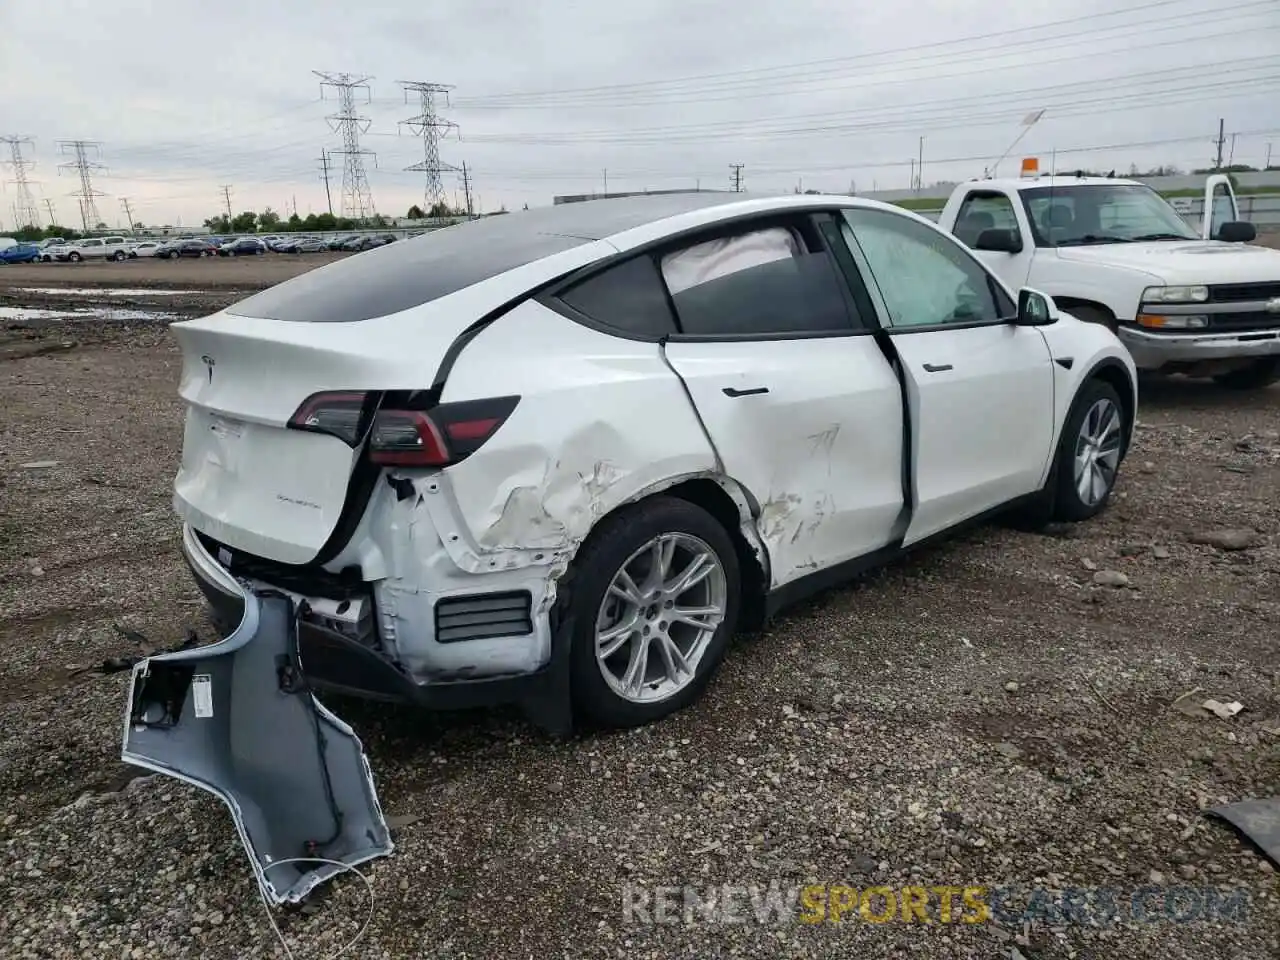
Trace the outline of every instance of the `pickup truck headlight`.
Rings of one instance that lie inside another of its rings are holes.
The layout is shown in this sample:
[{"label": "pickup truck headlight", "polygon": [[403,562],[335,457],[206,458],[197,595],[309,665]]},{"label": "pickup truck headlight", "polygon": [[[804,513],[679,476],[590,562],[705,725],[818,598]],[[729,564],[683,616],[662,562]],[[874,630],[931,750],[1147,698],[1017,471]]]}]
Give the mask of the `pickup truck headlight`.
[{"label": "pickup truck headlight", "polygon": [[1209,292],[1207,286],[1201,285],[1176,285],[1172,286],[1159,286],[1149,287],[1144,290],[1142,297],[1143,303],[1187,303],[1206,302],[1209,298]]}]

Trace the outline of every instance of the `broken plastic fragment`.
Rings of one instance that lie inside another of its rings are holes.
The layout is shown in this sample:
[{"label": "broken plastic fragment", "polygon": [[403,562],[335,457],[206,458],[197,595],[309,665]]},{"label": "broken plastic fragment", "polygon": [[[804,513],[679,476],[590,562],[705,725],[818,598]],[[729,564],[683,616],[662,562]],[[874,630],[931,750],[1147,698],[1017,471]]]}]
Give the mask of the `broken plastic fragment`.
[{"label": "broken plastic fragment", "polygon": [[274,904],[299,902],[319,884],[350,867],[393,852],[394,846],[378,800],[370,768],[356,733],[315,699],[305,682],[298,655],[295,610],[288,596],[266,592],[245,595],[244,618],[234,633],[216,644],[151,657],[134,665],[126,709],[122,756],[123,761],[186,781],[215,794],[227,804],[265,899]]}]

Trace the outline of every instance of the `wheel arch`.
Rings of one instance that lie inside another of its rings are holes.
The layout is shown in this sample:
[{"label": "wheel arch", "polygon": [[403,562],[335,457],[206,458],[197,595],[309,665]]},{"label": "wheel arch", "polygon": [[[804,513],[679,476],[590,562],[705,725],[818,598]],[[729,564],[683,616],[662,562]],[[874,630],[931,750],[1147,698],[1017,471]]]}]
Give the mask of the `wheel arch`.
[{"label": "wheel arch", "polygon": [[1053,295],[1054,303],[1062,310],[1068,313],[1073,313],[1073,309],[1082,307],[1087,309],[1100,311],[1111,318],[1110,325],[1114,332],[1118,325],[1117,313],[1113,308],[1102,302],[1086,298],[1063,295]]},{"label": "wheel arch", "polygon": [[1126,429],[1123,440],[1122,457],[1126,454],[1131,443],[1137,412],[1137,393],[1136,382],[1120,359],[1113,357],[1105,357],[1095,363],[1082,377],[1076,389],[1077,395],[1082,387],[1092,380],[1099,380],[1113,387],[1120,397],[1126,422]]}]

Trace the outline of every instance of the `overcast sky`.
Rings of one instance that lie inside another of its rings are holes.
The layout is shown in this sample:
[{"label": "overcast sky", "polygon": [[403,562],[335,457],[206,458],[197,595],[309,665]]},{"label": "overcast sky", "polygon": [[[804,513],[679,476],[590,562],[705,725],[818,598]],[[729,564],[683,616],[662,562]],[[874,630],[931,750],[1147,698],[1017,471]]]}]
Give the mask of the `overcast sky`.
[{"label": "overcast sky", "polygon": [[[423,175],[402,170],[423,158],[423,142],[397,123],[416,114],[397,81],[430,81],[454,86],[444,115],[460,126],[440,147],[443,161],[472,170],[475,195],[484,210],[549,204],[556,193],[730,186],[730,164],[743,163],[743,186],[751,192],[908,188],[922,137],[925,182],[979,175],[1012,143],[1029,111],[1046,109],[1000,169],[1015,174],[1022,155],[1057,153],[1058,166],[1113,168],[1173,163],[1185,169],[1210,163],[1220,116],[1236,161],[1262,165],[1270,141],[1280,162],[1280,7],[1278,0],[1092,0],[995,4],[973,0],[910,0],[855,4],[842,0],[648,0],[507,2],[433,0],[215,0],[160,3],[147,0],[0,0],[0,135],[32,136],[30,179],[42,212],[48,197],[65,224],[78,220],[71,171],[59,172],[61,138],[80,138],[101,143],[94,183],[103,220],[123,223],[120,197],[128,197],[138,221],[194,225],[222,209],[221,185],[230,184],[233,210],[326,211],[319,157],[342,144],[324,118],[338,107],[313,70],[370,76],[357,104],[370,123],[361,141],[376,210],[399,217],[423,196]],[[12,225],[13,187],[0,192],[0,224]],[[342,212],[342,157],[335,157],[333,210]],[[451,171],[443,178],[451,199],[461,180]]]}]

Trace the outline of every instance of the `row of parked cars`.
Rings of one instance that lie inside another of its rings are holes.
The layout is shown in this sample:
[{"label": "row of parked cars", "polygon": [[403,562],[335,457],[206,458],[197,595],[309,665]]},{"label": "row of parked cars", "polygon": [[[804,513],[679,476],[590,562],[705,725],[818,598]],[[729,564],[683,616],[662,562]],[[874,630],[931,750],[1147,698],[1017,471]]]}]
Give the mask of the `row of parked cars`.
[{"label": "row of parked cars", "polygon": [[147,239],[139,240],[118,236],[97,237],[68,241],[62,238],[52,238],[36,243],[0,244],[0,263],[56,262],[79,262],[87,260],[122,260],[152,257],[170,259],[222,256],[227,257],[263,255],[270,253],[309,253],[329,251],[357,252],[393,242],[397,239],[394,235],[353,235],[329,239],[296,235],[228,237],[223,236],[183,237],[165,240]]}]

